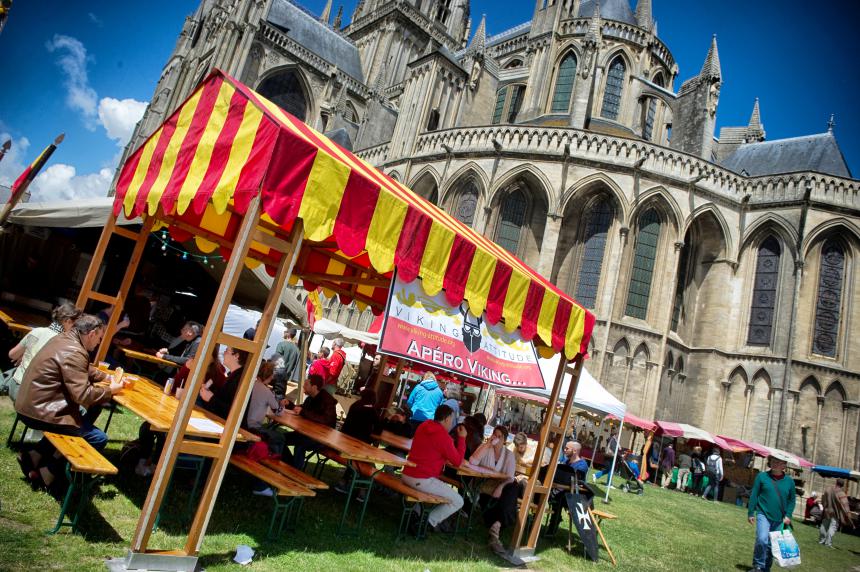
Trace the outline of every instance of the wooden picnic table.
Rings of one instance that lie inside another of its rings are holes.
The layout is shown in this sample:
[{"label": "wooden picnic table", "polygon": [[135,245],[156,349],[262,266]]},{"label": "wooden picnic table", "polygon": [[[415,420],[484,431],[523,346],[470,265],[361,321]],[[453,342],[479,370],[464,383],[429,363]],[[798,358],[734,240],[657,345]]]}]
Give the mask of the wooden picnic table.
[{"label": "wooden picnic table", "polygon": [[280,415],[272,417],[273,421],[300,433],[337,452],[346,460],[370,463],[376,465],[383,465],[399,467],[408,466],[415,466],[412,462],[338,431],[333,428],[308,420],[290,411],[286,411]]},{"label": "wooden picnic table", "polygon": [[171,361],[160,358],[155,355],[127,348],[121,348],[121,351],[128,357],[135,360],[148,362],[162,366],[177,368],[181,366]]},{"label": "wooden picnic table", "polygon": [[458,475],[465,477],[470,477],[480,479],[506,479],[510,478],[507,474],[499,472],[483,467],[475,465],[465,460],[460,466],[456,468]]},{"label": "wooden picnic table", "polygon": [[[124,389],[112,397],[115,402],[125,407],[149,423],[153,431],[168,432],[179,407],[179,400],[173,396],[165,394],[160,386],[142,376],[127,374],[128,378],[134,378],[133,387]],[[207,420],[223,428],[224,420],[208,411],[195,407],[192,413],[192,420],[196,419],[198,423],[203,423]],[[220,432],[199,430],[189,423],[187,434],[198,437],[219,438]],[[255,442],[261,440],[258,436],[244,429],[240,429],[237,439],[241,441],[251,441]]]},{"label": "wooden picnic table", "polygon": [[26,334],[34,328],[46,326],[50,325],[50,319],[44,316],[20,309],[8,307],[0,308],[0,320],[12,331],[22,335]]},{"label": "wooden picnic table", "polygon": [[374,440],[384,444],[406,452],[410,452],[412,445],[412,439],[395,434],[386,430],[379,432],[381,433],[370,435]]}]

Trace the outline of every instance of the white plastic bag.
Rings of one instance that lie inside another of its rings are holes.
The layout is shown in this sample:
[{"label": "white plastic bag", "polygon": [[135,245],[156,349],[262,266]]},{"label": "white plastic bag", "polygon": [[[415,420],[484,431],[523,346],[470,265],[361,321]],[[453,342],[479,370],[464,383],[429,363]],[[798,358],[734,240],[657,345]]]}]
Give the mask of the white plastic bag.
[{"label": "white plastic bag", "polygon": [[782,528],[780,530],[770,532],[771,548],[774,559],[779,566],[783,568],[793,568],[801,564],[801,559],[799,546],[790,530]]}]

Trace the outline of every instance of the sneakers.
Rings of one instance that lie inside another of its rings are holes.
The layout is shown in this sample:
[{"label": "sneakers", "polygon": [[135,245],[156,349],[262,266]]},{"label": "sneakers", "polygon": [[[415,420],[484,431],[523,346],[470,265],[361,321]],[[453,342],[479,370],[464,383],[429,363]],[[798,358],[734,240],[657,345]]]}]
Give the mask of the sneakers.
[{"label": "sneakers", "polygon": [[454,532],[454,528],[448,519],[447,519],[435,525],[430,525],[429,528],[432,532],[437,533],[444,533],[446,534]]},{"label": "sneakers", "polygon": [[591,477],[592,483],[597,483],[597,481],[596,474],[592,474]]},{"label": "sneakers", "polygon": [[344,494],[348,494],[349,490],[349,488],[347,484],[343,481],[339,481],[333,488],[335,491]]},{"label": "sneakers", "polygon": [[268,497],[270,498],[274,496],[274,492],[272,488],[270,487],[266,487],[265,489],[259,490],[252,490],[253,494],[259,496]]}]

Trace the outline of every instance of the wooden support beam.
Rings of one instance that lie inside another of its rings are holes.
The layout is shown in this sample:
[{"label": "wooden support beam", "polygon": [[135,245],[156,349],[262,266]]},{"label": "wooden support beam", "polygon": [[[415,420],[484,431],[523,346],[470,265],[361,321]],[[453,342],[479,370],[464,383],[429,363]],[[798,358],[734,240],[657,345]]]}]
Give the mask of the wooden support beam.
[{"label": "wooden support beam", "polygon": [[220,445],[217,443],[201,441],[194,441],[186,440],[181,443],[179,449],[180,453],[194,455],[211,458],[217,457],[221,449]]},{"label": "wooden support beam", "polygon": [[289,245],[288,241],[275,235],[269,234],[263,231],[258,223],[258,227],[255,232],[253,240],[279,252],[284,252],[289,249]]},{"label": "wooden support beam", "polygon": [[[251,200],[237,235],[234,253],[227,262],[224,274],[202,334],[194,366],[186,382],[186,391],[175,415],[167,437],[146,498],[141,508],[141,515],[132,539],[131,552],[138,553],[146,551],[154,523],[163,499],[190,420],[196,398],[205,380],[207,368],[211,361],[211,354],[216,344],[216,336],[221,331],[226,314],[244,265],[244,257],[250,245],[253,232],[260,215],[260,200],[258,196]],[[195,538],[194,547],[202,536],[225,466],[223,461],[214,463],[192,528]],[[230,449],[235,435],[226,424],[221,442],[226,434],[230,436]],[[185,552],[191,554],[197,552],[186,548]],[[216,481],[211,480],[214,474],[218,475]]]},{"label": "wooden support beam", "polygon": [[225,332],[220,332],[216,338],[217,343],[222,344],[237,349],[245,351],[251,354],[255,353],[258,349],[257,345],[251,340],[249,340],[229,334]]},{"label": "wooden support beam", "polygon": [[[185,551],[190,554],[197,554],[201,546],[230,457],[253,387],[254,378],[261,363],[263,350],[271,332],[280,302],[282,292],[293,268],[303,235],[303,224],[297,220],[291,232],[289,247],[283,254],[263,309],[253,342],[256,346],[249,359],[243,368],[241,380],[229,412],[219,444],[221,451],[214,459],[206,484],[185,545]],[[241,240],[237,238],[237,247],[234,252],[240,260],[249,251],[252,233],[240,233]],[[259,196],[255,200],[253,219],[255,224],[259,219]],[[233,286],[239,280],[236,274]],[[222,311],[226,315],[226,303]]]},{"label": "wooden support beam", "polygon": [[113,232],[118,235],[125,238],[133,241],[137,241],[141,235],[125,227],[115,225]]},{"label": "wooden support beam", "polygon": [[95,291],[91,291],[88,297],[89,299],[104,303],[110,306],[114,306],[117,302],[117,297],[108,295]]},{"label": "wooden support beam", "polygon": [[301,274],[301,278],[320,285],[325,283],[363,285],[367,286],[388,288],[391,284],[391,280],[383,278],[374,278],[362,275],[356,276],[335,276],[323,274],[310,273]]},{"label": "wooden support beam", "polygon": [[[511,539],[510,552],[517,558],[529,557],[533,556],[548,498],[548,492],[553,481],[569,419],[576,389],[583,365],[583,355],[576,358],[573,378],[567,395],[562,413],[560,426],[553,423],[553,418],[564,376],[567,370],[567,366],[562,356],[557,370],[540,436],[524,493],[513,535]],[[551,440],[553,444],[552,455],[542,482],[539,477],[542,461],[547,444]],[[525,544],[522,537],[526,530],[528,513],[533,502],[538,508]],[[534,502],[535,497],[539,497],[538,502]]]}]

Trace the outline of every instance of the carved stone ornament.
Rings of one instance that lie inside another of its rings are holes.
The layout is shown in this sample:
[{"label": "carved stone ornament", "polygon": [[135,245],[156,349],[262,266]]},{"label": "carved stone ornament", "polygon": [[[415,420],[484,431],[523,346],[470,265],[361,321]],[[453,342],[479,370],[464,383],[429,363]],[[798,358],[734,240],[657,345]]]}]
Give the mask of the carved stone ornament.
[{"label": "carved stone ornament", "polygon": [[708,102],[708,112],[711,117],[715,117],[720,96],[721,82],[716,82],[711,85],[709,89]]}]

